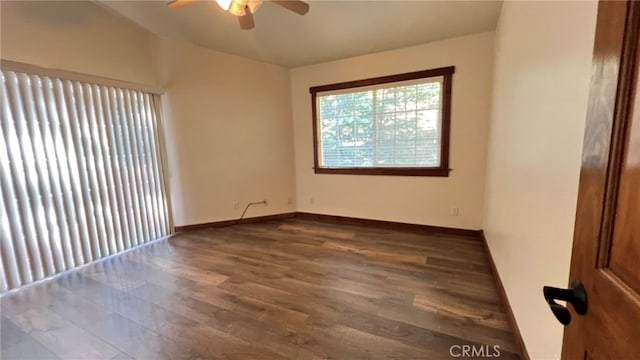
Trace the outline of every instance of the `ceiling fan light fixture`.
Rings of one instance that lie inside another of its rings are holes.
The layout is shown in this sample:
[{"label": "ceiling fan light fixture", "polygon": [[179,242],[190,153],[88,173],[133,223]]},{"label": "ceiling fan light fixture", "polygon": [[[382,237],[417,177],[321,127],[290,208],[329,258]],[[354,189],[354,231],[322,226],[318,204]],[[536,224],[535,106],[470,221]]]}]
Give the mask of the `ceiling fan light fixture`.
[{"label": "ceiling fan light fixture", "polygon": [[230,8],[232,1],[233,0],[216,0],[216,2],[223,10],[228,11]]},{"label": "ceiling fan light fixture", "polygon": [[245,15],[245,9],[247,5],[247,1],[245,0],[232,0],[228,11],[232,14],[237,16],[241,16]]},{"label": "ceiling fan light fixture", "polygon": [[[228,12],[237,17],[242,30],[252,30],[255,26],[253,16],[261,5],[264,0],[214,0],[223,10]],[[302,0],[270,0],[275,4],[300,15],[305,15],[309,10],[309,4]],[[170,8],[176,8],[191,4],[197,0],[171,0],[165,4]]]}]

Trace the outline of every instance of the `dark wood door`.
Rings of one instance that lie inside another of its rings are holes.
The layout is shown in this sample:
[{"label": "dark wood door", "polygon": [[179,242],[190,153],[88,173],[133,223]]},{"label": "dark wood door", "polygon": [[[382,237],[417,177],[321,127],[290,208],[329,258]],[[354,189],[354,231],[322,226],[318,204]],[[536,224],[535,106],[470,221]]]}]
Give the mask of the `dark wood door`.
[{"label": "dark wood door", "polygon": [[639,79],[640,49],[640,2],[604,1],[599,3],[592,72],[592,78],[583,153],[570,280],[580,279],[584,284],[588,298],[588,309],[585,315],[572,314],[572,321],[565,329],[562,359],[640,359],[640,84]]}]

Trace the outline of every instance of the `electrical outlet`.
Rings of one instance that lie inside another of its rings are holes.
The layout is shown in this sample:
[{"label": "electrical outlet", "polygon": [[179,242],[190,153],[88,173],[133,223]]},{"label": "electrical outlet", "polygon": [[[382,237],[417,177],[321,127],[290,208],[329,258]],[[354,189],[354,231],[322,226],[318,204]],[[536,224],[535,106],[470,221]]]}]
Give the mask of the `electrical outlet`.
[{"label": "electrical outlet", "polygon": [[315,203],[315,199],[314,197],[310,197],[310,201],[309,199],[311,205],[314,205]]},{"label": "electrical outlet", "polygon": [[454,216],[459,216],[459,208],[457,207],[452,207],[451,210],[451,215]]},{"label": "electrical outlet", "polygon": [[293,200],[292,197],[288,197],[287,199],[287,203],[288,205],[292,205],[293,204]]},{"label": "electrical outlet", "polygon": [[265,199],[264,202],[264,206],[268,206],[269,204],[267,199]]},{"label": "electrical outlet", "polygon": [[239,210],[240,205],[239,202],[234,202],[233,205],[234,210]]}]

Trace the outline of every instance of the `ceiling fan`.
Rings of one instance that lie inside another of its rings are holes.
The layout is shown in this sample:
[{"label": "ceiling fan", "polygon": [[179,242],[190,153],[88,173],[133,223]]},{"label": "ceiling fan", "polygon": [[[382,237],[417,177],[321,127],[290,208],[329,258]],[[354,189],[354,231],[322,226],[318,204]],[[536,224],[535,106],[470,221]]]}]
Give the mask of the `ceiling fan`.
[{"label": "ceiling fan", "polygon": [[[238,17],[240,26],[241,29],[246,30],[253,29],[255,26],[253,18],[253,14],[256,12],[263,2],[263,0],[215,0],[216,2],[221,8]],[[301,15],[305,15],[309,10],[309,4],[300,0],[269,0],[273,3]],[[197,0],[172,0],[167,3],[168,8],[177,8],[191,4]]]}]

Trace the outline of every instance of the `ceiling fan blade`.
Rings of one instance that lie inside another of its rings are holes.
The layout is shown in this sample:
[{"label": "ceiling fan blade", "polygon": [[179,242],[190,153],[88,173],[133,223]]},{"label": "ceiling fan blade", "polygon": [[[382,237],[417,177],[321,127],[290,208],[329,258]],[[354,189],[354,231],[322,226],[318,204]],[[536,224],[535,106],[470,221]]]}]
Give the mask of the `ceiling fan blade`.
[{"label": "ceiling fan blade", "polygon": [[175,8],[179,8],[184,6],[189,5],[196,0],[174,0],[167,2],[167,6],[170,8],[174,9]]},{"label": "ceiling fan blade", "polygon": [[289,10],[301,15],[308,13],[310,7],[308,3],[298,0],[272,0],[272,2]]},{"label": "ceiling fan blade", "polygon": [[245,9],[245,14],[242,16],[238,16],[239,23],[242,30],[249,30],[254,28],[255,26],[253,16],[249,8],[247,6]]}]

